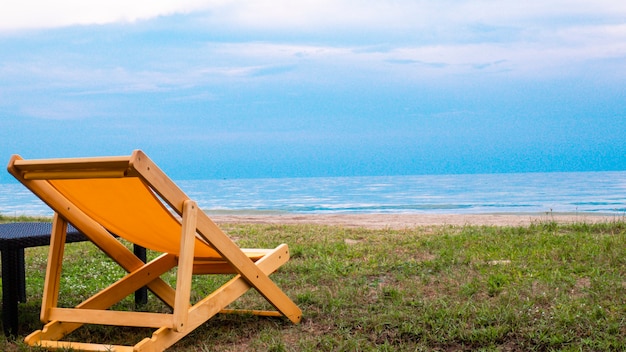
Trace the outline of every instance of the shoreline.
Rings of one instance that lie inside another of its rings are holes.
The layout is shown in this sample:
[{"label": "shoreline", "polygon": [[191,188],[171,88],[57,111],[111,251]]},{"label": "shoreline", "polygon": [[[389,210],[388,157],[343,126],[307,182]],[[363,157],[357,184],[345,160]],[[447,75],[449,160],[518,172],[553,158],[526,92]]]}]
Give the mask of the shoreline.
[{"label": "shoreline", "polygon": [[[402,229],[418,227],[441,226],[524,226],[552,222],[563,224],[580,223],[604,223],[620,221],[626,221],[626,214],[588,213],[477,213],[472,214],[450,213],[310,213],[305,214],[281,212],[277,213],[226,213],[220,212],[216,213],[206,212],[209,217],[218,225],[245,224],[278,225],[299,225],[306,224],[336,226],[348,228],[391,229]],[[14,215],[0,214],[8,219],[21,217],[44,218],[53,218],[47,215]]]},{"label": "shoreline", "polygon": [[448,225],[457,226],[471,225],[500,226],[526,226],[537,223],[553,222],[562,223],[590,223],[611,222],[624,219],[624,215],[600,215],[584,213],[573,214],[505,213],[483,214],[399,214],[373,213],[371,214],[301,214],[227,215],[223,214],[209,215],[218,225],[227,224],[308,224],[339,226],[349,228],[359,228],[382,229],[386,228],[395,229],[400,229],[424,226],[444,226]]}]

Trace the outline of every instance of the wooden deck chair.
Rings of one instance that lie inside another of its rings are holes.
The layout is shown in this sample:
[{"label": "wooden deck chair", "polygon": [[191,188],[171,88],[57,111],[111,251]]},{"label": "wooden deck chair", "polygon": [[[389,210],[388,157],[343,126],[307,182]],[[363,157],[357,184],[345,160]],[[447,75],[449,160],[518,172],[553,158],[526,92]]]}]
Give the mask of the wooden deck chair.
[{"label": "wooden deck chair", "polygon": [[[55,213],[41,309],[41,320],[46,324],[43,329],[30,334],[25,340],[29,345],[38,345],[49,349],[64,348],[91,351],[163,351],[219,312],[229,312],[226,307],[251,288],[255,288],[276,310],[249,310],[253,314],[286,317],[296,324],[300,321],[302,312],[295,304],[268,276],[289,259],[289,249],[284,243],[273,249],[241,249],[141,151],[135,151],[131,156],[64,159],[25,160],[16,154],[11,158],[8,167],[9,172],[53,209]],[[70,223],[86,235],[93,243],[128,272],[124,277],[73,308],[58,308],[59,287],[67,223]],[[115,346],[99,344],[59,341],[84,324],[95,324],[155,328],[153,334],[132,346]],[[142,286],[147,286],[155,295],[172,308],[172,313],[159,313],[124,311],[114,311],[109,308]],[[233,273],[233,278],[218,289],[194,304],[190,302],[192,274],[218,274]],[[145,264],[111,234],[163,254]],[[169,286],[159,276],[177,266],[176,287]]]}]

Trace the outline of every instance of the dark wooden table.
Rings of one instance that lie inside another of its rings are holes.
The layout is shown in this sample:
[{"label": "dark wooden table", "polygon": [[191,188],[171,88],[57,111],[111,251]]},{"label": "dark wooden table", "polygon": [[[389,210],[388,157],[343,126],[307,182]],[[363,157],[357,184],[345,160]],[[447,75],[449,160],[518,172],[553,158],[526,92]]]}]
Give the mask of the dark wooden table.
[{"label": "dark wooden table", "polygon": [[[26,279],[24,249],[29,247],[46,246],[50,244],[52,224],[48,222],[23,222],[19,223],[12,223],[0,224],[0,246],[2,269],[2,322],[5,335],[18,335],[18,302],[26,302]],[[86,237],[69,224],[67,232],[66,243],[89,241]],[[147,290],[145,287],[135,292],[135,302],[144,305],[147,301]],[[146,258],[146,249],[135,245],[134,251],[137,256],[145,262]]]}]

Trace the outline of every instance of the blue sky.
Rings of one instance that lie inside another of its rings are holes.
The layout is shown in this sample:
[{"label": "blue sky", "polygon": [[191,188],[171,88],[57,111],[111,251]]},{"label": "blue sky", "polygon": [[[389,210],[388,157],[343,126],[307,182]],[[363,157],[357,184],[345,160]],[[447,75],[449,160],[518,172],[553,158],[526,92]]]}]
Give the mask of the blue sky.
[{"label": "blue sky", "polygon": [[[0,19],[0,159],[7,161],[13,153],[32,158],[131,154],[132,149],[143,149],[174,178],[222,178],[565,171],[626,170],[626,2],[621,0],[577,1],[380,0],[254,1],[119,1],[27,1],[3,6]],[[9,181],[9,175],[1,174],[0,181]]]}]

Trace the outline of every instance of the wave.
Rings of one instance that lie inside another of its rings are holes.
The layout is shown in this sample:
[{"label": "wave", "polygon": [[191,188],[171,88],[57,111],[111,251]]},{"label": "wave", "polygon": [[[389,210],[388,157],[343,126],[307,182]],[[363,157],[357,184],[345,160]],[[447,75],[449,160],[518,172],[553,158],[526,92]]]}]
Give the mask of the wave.
[{"label": "wave", "polygon": [[[610,172],[544,173],[464,175],[383,176],[379,177],[339,177],[213,180],[184,180],[176,183],[209,214],[240,214],[244,213],[265,214],[296,213],[508,213],[582,213],[625,214],[626,210],[626,172]],[[52,215],[51,210],[20,184],[0,184],[0,215]]]}]

